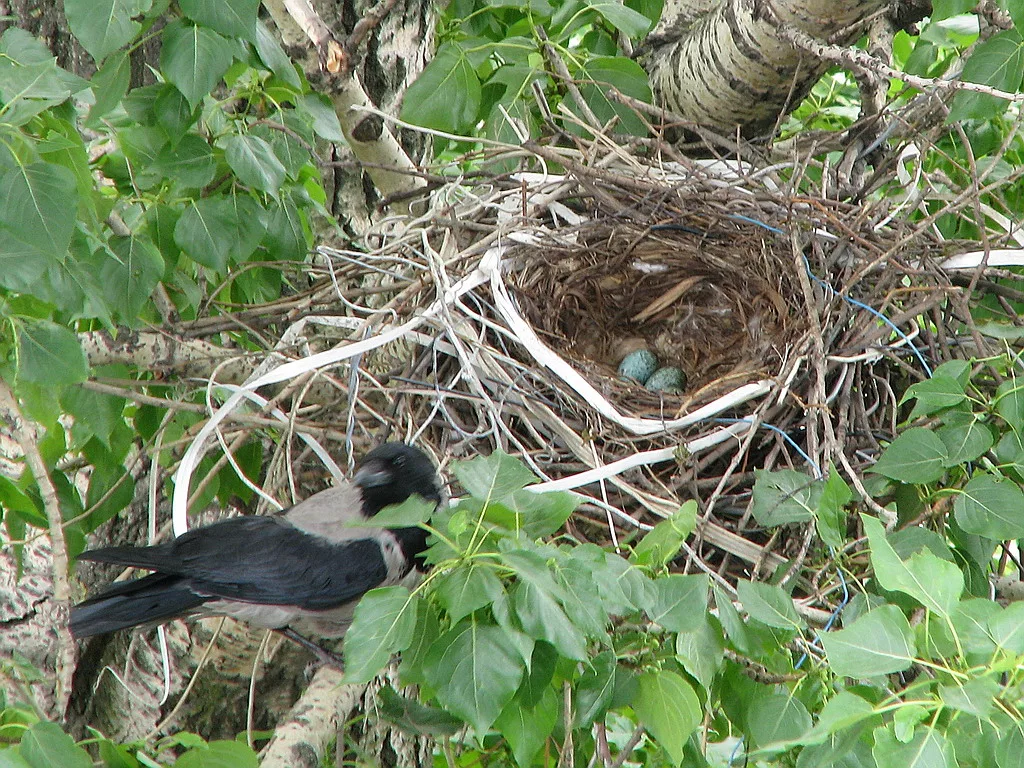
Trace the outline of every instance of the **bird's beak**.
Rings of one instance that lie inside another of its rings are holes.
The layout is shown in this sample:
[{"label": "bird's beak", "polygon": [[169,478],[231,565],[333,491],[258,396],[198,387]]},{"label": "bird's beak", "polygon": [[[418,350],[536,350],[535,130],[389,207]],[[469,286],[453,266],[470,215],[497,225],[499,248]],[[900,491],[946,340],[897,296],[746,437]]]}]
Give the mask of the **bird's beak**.
[{"label": "bird's beak", "polygon": [[371,461],[361,466],[354,476],[354,483],[361,488],[369,488],[382,486],[392,482],[393,478],[391,471],[381,462]]}]

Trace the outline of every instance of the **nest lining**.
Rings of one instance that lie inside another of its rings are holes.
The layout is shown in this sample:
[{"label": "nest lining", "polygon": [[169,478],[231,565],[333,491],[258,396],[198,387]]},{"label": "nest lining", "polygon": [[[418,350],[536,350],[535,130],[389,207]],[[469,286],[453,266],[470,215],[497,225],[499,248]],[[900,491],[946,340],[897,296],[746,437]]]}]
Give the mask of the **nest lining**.
[{"label": "nest lining", "polygon": [[648,347],[663,365],[679,366],[688,382],[685,394],[664,396],[670,408],[683,412],[728,390],[779,374],[788,350],[806,330],[791,264],[774,243],[775,235],[755,225],[719,219],[706,232],[681,221],[644,228],[635,223],[599,219],[576,228],[574,245],[563,237],[540,246],[523,246],[514,252],[524,265],[508,278],[524,314],[549,345],[563,354],[621,407],[645,414],[663,410],[662,396],[616,374],[623,356],[640,347]]}]

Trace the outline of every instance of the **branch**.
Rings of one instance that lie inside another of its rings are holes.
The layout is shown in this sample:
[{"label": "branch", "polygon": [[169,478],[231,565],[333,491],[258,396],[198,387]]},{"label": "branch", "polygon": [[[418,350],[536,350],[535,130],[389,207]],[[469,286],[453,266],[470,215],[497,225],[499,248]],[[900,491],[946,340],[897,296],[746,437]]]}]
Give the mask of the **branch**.
[{"label": "branch", "polygon": [[242,384],[256,364],[238,351],[227,349],[202,340],[176,338],[165,333],[121,330],[116,338],[105,330],[88,332],[78,335],[91,367],[124,363],[144,370],[172,373],[182,378],[197,377],[207,379],[218,363],[224,363],[218,369],[218,382]]}]

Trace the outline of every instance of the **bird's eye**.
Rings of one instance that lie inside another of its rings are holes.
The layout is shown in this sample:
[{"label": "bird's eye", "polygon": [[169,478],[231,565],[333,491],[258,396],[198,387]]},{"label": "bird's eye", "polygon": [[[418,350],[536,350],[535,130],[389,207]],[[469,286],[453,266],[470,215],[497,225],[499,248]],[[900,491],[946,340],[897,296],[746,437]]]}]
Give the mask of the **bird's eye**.
[{"label": "bird's eye", "polygon": [[403,455],[396,455],[393,460],[393,464],[397,467],[403,467],[406,463],[406,457]]}]

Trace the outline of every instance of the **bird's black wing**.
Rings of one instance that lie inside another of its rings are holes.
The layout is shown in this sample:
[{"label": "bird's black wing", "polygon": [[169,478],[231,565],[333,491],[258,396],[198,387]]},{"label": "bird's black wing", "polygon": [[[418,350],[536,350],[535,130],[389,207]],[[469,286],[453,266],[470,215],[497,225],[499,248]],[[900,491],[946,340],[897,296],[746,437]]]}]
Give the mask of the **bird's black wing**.
[{"label": "bird's black wing", "polygon": [[372,538],[353,539],[334,543],[303,532],[280,518],[259,516],[246,516],[226,520],[187,532],[171,542],[151,547],[113,547],[84,552],[78,558],[142,568],[180,577],[196,595],[267,605],[291,605],[310,610],[323,610],[340,606],[382,583],[389,574],[379,540]]},{"label": "bird's black wing", "polygon": [[192,591],[185,580],[179,576],[155,573],[143,578],[114,584],[99,594],[70,608],[70,630],[73,636],[83,638],[120,630],[135,626],[160,623],[186,614],[200,607],[208,599]]}]

